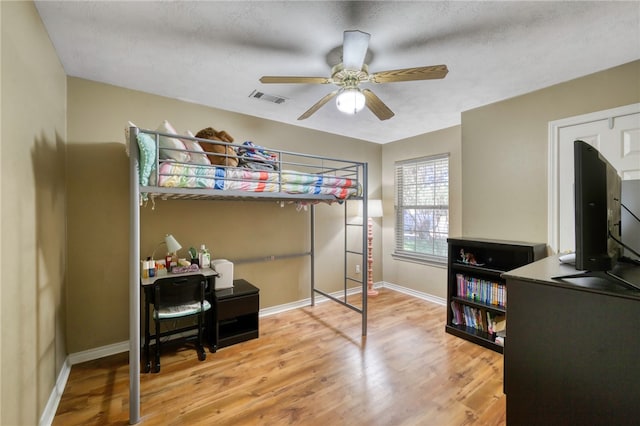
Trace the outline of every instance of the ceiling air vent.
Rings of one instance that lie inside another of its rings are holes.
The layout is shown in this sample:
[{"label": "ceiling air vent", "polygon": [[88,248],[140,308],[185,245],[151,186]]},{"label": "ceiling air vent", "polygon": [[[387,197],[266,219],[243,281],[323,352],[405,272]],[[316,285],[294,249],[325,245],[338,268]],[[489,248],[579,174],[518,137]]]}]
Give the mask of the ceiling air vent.
[{"label": "ceiling air vent", "polygon": [[250,95],[250,97],[257,99],[263,100],[274,103],[279,104],[280,104],[284,103],[287,98],[282,97],[280,96],[268,94],[261,92],[257,90],[253,90],[253,91]]}]

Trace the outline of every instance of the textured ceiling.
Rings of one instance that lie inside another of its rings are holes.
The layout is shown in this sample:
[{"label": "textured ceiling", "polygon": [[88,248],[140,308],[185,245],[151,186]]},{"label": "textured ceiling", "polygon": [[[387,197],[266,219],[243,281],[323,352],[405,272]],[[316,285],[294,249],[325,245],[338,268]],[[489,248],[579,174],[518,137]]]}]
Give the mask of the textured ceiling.
[{"label": "textured ceiling", "polygon": [[[36,6],[68,76],[79,77],[299,126],[379,143],[389,142],[460,124],[460,112],[640,59],[640,2],[570,1],[549,2],[365,2],[326,2],[216,1],[156,2],[36,1]],[[391,120],[380,121],[367,109],[352,117],[339,113],[331,101],[307,120],[296,119],[335,86],[330,85],[260,84],[261,75],[329,76],[342,44],[343,30],[357,29],[370,33],[369,72],[446,63],[450,70],[445,79],[381,84],[366,83],[396,114]],[[249,96],[254,90],[286,98],[285,103],[275,104]]]}]

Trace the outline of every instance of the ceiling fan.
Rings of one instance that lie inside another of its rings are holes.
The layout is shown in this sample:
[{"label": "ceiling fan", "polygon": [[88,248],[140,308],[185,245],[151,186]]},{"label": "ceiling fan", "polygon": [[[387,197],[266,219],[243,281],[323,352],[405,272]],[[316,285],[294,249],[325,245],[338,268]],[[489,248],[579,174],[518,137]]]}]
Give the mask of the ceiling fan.
[{"label": "ceiling fan", "polygon": [[364,63],[368,48],[370,34],[357,30],[344,31],[342,62],[333,67],[330,77],[262,76],[260,82],[266,84],[300,83],[305,84],[335,84],[338,88],[325,96],[300,116],[297,120],[303,120],[310,117],[330,100],[335,97],[337,106],[340,111],[350,114],[355,114],[366,106],[381,120],[388,120],[395,115],[382,100],[369,89],[360,89],[360,83],[385,83],[434,79],[442,79],[447,75],[448,69],[446,65],[439,65],[409,68],[385,71],[369,74],[368,65]]}]

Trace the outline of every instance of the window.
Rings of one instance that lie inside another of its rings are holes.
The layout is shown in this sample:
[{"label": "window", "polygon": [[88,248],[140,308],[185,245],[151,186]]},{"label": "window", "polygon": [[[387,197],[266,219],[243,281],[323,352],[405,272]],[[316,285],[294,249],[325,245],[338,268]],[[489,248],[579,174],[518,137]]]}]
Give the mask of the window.
[{"label": "window", "polygon": [[412,259],[436,262],[446,262],[447,254],[447,240],[449,229],[449,158],[447,154],[403,161],[396,163],[396,221],[395,234],[396,238],[395,255]]}]

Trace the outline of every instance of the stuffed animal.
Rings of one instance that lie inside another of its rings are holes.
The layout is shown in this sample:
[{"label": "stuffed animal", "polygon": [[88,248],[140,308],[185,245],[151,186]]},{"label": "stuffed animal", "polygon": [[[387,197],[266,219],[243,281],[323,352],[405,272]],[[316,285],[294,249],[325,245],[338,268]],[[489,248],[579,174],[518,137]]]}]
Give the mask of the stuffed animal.
[{"label": "stuffed animal", "polygon": [[478,264],[473,253],[466,253],[463,248],[462,250],[461,248],[460,253],[462,263],[474,265]]},{"label": "stuffed animal", "polygon": [[[208,143],[202,143],[201,145],[204,150],[213,154],[220,154],[218,155],[208,155],[210,161],[212,165],[221,165],[235,167],[238,165],[237,153],[233,147],[227,145]],[[224,130],[220,131],[217,131],[211,127],[209,127],[199,131],[195,136],[198,138],[231,143],[235,140]],[[227,157],[224,156],[226,153]]]}]

